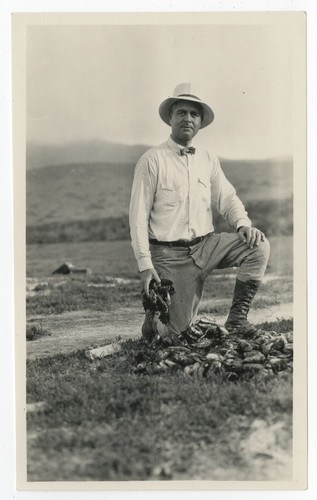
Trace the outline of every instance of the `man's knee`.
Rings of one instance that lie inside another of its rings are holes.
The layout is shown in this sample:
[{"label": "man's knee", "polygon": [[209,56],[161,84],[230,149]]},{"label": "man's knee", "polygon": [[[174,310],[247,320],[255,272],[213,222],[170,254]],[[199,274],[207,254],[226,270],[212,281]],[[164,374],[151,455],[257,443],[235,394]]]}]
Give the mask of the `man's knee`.
[{"label": "man's knee", "polygon": [[269,241],[265,238],[264,240],[260,242],[259,246],[257,247],[259,256],[264,262],[267,262],[269,258],[270,254],[270,245]]}]

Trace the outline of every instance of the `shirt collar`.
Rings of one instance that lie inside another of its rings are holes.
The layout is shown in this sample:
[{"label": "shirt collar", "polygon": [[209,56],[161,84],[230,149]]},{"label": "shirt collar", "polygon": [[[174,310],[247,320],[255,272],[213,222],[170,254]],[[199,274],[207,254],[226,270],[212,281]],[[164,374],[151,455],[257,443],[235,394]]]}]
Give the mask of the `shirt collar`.
[{"label": "shirt collar", "polygon": [[184,146],[178,144],[169,136],[167,143],[171,149],[177,153],[179,153],[180,149],[182,149]]}]

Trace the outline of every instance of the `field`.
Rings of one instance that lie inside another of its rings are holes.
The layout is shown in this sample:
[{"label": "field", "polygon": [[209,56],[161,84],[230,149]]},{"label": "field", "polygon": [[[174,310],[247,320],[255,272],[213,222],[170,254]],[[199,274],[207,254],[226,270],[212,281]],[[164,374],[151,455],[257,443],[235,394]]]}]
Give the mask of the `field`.
[{"label": "field", "polygon": [[[138,374],[134,372],[135,363],[144,354],[155,355],[139,335],[143,319],[139,275],[129,239],[127,214],[134,164],[116,162],[102,163],[99,157],[87,164],[85,156],[90,150],[82,148],[82,162],[43,166],[43,158],[57,160],[58,152],[28,150],[30,167],[27,172],[27,275],[26,279],[27,349],[27,395],[28,481],[34,481],[237,480],[255,481],[290,480],[292,473],[292,373],[283,370],[272,376],[242,376],[234,382],[221,372],[201,379],[178,371],[162,374]],[[290,159],[245,162],[222,160],[222,166],[246,205],[252,220],[270,237],[271,255],[266,275],[250,311],[250,320],[265,329],[283,333],[292,332],[293,280],[292,228],[293,214],[292,189],[292,163]],[[229,309],[236,273],[234,269],[214,272],[207,280],[199,314],[209,314],[219,324],[223,324]],[[87,349],[118,341],[122,342],[121,352],[99,360],[89,361],[84,354]],[[90,268],[87,274],[52,275],[66,261],[79,268]],[[229,229],[220,218],[216,217],[217,232]],[[77,161],[71,149],[64,154]]]},{"label": "field", "polygon": [[[63,242],[129,239],[129,231],[127,215],[134,168],[134,164],[86,163],[77,164],[50,166],[44,168],[32,169],[27,172],[27,243],[54,243]],[[238,194],[245,204],[252,220],[268,235],[292,234],[293,209],[292,192],[292,161],[288,159],[280,160],[254,161],[245,162],[222,160],[222,166],[228,178],[236,188]],[[228,227],[221,217],[214,214],[216,231],[228,231]]]},{"label": "field", "polygon": [[[28,334],[33,333],[35,341],[28,341],[27,384],[27,403],[44,402],[44,410],[28,413],[28,477],[30,481],[185,480],[290,480],[291,470],[292,423],[292,378],[290,373],[281,372],[274,378],[265,380],[258,376],[233,382],[218,374],[208,380],[187,377],[179,373],[164,375],[135,375],[132,370],[135,358],[145,347],[140,339],[142,316],[139,282],[130,243],[126,241],[46,245],[29,245],[27,255],[29,292],[27,299]],[[265,314],[277,311],[265,327],[279,331],[292,330],[292,319],[283,319],[283,307],[292,303],[292,237],[272,239],[272,252],[267,279],[262,285],[254,305],[253,316],[261,324],[268,318]],[[212,315],[221,322],[227,312],[235,275],[218,271],[207,281],[201,312]],[[124,339],[124,350],[116,355],[91,362],[84,357],[84,349],[113,342],[119,336]],[[52,277],[51,272],[65,260],[81,267],[91,266],[91,275]]]}]

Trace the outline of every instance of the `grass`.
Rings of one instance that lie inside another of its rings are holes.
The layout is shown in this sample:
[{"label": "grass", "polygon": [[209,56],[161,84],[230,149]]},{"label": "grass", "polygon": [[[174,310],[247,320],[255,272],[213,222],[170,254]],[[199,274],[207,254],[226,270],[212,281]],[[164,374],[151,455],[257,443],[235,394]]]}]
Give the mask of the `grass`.
[{"label": "grass", "polygon": [[[88,220],[84,219],[61,221],[53,221],[35,225],[27,225],[26,240],[27,244],[47,244],[71,242],[98,241],[129,240],[130,236],[128,216],[126,213],[118,217],[96,218]],[[277,235],[290,235],[293,231],[293,200],[291,198],[284,200],[277,199],[255,200],[246,202],[245,205],[254,226],[261,228],[268,236]],[[216,211],[214,214],[214,224],[217,232],[232,232],[233,230]]]},{"label": "grass", "polygon": [[[117,276],[133,278],[137,278],[139,275],[137,266],[130,241],[96,241],[90,242],[27,245],[27,277],[47,277],[64,262],[71,262],[76,266],[81,268],[91,267],[94,276],[100,275]],[[270,237],[271,251],[267,272],[274,274],[292,276],[293,266],[293,238],[289,236]],[[229,273],[225,270],[223,271],[215,271],[215,273],[220,275]]]},{"label": "grass", "polygon": [[[27,362],[27,399],[29,403],[44,401],[48,404],[43,412],[28,414],[28,480],[33,481],[97,481],[187,479],[200,477],[211,480],[250,480],[263,479],[250,458],[241,452],[253,422],[264,421],[269,425],[281,422],[280,451],[291,455],[292,403],[292,375],[283,371],[274,378],[266,380],[258,376],[251,379],[242,378],[235,382],[226,380],[221,374],[213,374],[207,379],[189,378],[178,372],[160,375],[135,375],[132,370],[139,351],[147,349],[140,339],[123,342],[123,351],[113,356],[92,362],[86,359],[82,350],[70,355],[58,355]],[[27,315],[45,315],[85,309],[90,311],[137,306],[141,307],[138,275],[130,243],[125,241],[40,245],[29,245],[27,249],[28,276],[47,281],[45,291],[27,297]],[[271,255],[268,272],[279,278],[262,284],[254,305],[260,308],[270,304],[282,303],[292,299],[292,237],[271,238]],[[204,297],[227,311],[224,297],[230,301],[234,284],[234,271],[215,271],[207,280]],[[92,267],[92,275],[51,276],[52,272],[66,260],[79,267]],[[286,319],[261,326],[280,332],[291,331],[292,323]],[[131,282],[109,287],[109,276],[133,278]],[[42,327],[40,323],[34,326],[38,335]],[[96,287],[91,284],[106,285]]]},{"label": "grass", "polygon": [[87,242],[73,243],[43,244],[27,245],[27,277],[47,277],[64,262],[71,262],[76,266],[82,268],[90,267],[92,269],[94,276],[103,275],[119,276],[134,278],[139,276],[136,262],[130,241],[109,241],[105,242]]},{"label": "grass", "polygon": [[[80,351],[70,356],[56,356],[27,363],[27,384],[28,402],[45,401],[49,404],[44,413],[28,415],[29,445],[28,457],[29,469],[29,480],[55,481],[84,480],[133,480],[164,479],[164,475],[171,479],[191,477],[195,463],[194,457],[206,452],[214,465],[209,472],[211,480],[214,467],[234,468],[238,477],[249,466],[241,456],[239,445],[247,434],[251,424],[256,419],[264,420],[269,424],[282,421],[289,430],[286,442],[290,441],[292,402],[292,383],[290,374],[280,373],[277,379],[265,379],[256,377],[251,380],[241,379],[236,383],[228,381],[220,374],[214,374],[208,379],[191,378],[177,372],[173,374],[156,376],[133,374],[132,369],[139,351],[145,348],[141,340],[130,340],[123,343],[123,351],[119,354],[93,362],[88,361]],[[289,322],[274,323],[274,330],[288,331],[291,326]]]},{"label": "grass", "polygon": [[[134,278],[129,283],[112,286],[107,275],[95,274],[87,276],[71,275],[62,278],[58,277],[47,280],[48,285],[44,293],[28,296],[26,300],[27,315],[37,315],[58,314],[68,311],[76,311],[85,310],[96,311],[113,310],[118,307],[133,307],[140,308],[141,301],[140,284],[138,276],[133,274]],[[200,313],[225,314],[231,301],[235,280],[234,273],[222,280],[223,274],[214,273],[205,281],[204,298],[200,307]],[[283,280],[277,279],[262,284],[260,289],[253,303],[253,308],[261,308],[292,301],[292,279],[284,276]]]},{"label": "grass", "polygon": [[[27,315],[37,315],[58,314],[69,311],[92,310],[100,311],[113,309],[119,306],[126,306],[140,303],[141,298],[139,282],[126,285],[112,286],[108,286],[107,278],[103,280],[105,287],[96,287],[88,286],[94,284],[96,280],[87,278],[75,278],[69,277],[56,288],[54,280],[50,281],[45,294],[39,294],[27,297],[26,302]],[[103,279],[98,279],[100,285]]]},{"label": "grass", "polygon": [[[27,297],[26,302],[27,315],[37,315],[58,314],[69,311],[77,311],[84,310],[97,311],[112,310],[118,307],[140,307],[141,301],[140,284],[137,280],[127,284],[109,286],[108,277],[98,276],[98,287],[91,286],[96,280],[93,276],[88,278],[68,277],[57,287],[54,280],[49,281],[45,294],[41,293]],[[207,280],[204,292],[205,299],[200,306],[200,312],[223,314],[227,312],[229,303],[231,299],[235,280],[234,276],[222,281],[215,286],[215,281],[212,277]],[[292,280],[290,279],[276,280],[262,285],[253,303],[252,308],[261,308],[292,301]]]}]

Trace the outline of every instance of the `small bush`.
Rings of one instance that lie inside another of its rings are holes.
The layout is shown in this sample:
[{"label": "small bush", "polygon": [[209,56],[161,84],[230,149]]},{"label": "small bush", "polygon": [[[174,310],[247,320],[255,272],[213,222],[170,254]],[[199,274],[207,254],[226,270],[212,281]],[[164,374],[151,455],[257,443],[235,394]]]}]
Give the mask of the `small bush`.
[{"label": "small bush", "polygon": [[26,340],[28,341],[32,341],[42,337],[51,335],[51,333],[46,329],[44,329],[42,325],[27,325],[26,330]]}]

